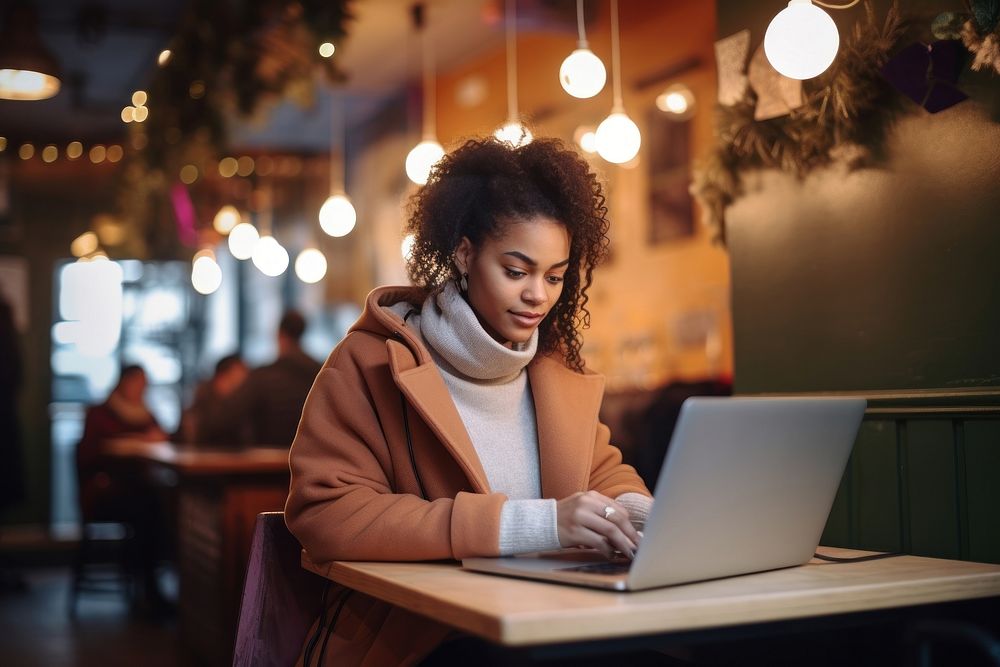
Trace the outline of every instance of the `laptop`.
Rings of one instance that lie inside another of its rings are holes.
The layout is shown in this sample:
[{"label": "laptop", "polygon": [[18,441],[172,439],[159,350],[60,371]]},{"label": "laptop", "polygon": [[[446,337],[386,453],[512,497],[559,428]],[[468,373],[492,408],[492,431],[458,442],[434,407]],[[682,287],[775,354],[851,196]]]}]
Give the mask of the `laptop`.
[{"label": "laptop", "polygon": [[656,486],[653,504],[635,560],[609,560],[595,550],[571,549],[499,558],[469,558],[461,561],[464,568],[474,571],[623,591],[646,589],[800,565],[810,560],[822,535],[866,407],[866,400],[858,398],[695,397],[684,401]]}]

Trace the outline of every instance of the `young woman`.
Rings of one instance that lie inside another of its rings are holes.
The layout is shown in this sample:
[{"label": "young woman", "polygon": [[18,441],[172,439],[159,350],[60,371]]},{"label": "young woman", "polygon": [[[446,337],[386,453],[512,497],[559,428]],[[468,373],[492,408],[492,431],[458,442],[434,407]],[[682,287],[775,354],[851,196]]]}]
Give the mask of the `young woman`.
[{"label": "young woman", "polygon": [[[606,254],[608,225],[601,186],[582,159],[555,140],[540,139],[518,149],[491,138],[471,141],[441,159],[426,186],[411,199],[409,229],[416,237],[407,268],[414,287],[383,287],[371,292],[363,315],[329,357],[310,392],[290,455],[292,477],[285,521],[315,563],[337,560],[428,560],[500,555],[577,546],[633,555],[651,502],[649,491],[609,441],[609,430],[598,421],[604,378],[584,370],[579,329],[588,324],[587,293],[594,268]],[[327,610],[307,637],[303,664],[415,664],[446,639],[449,630],[437,623],[334,585],[327,593]]]}]

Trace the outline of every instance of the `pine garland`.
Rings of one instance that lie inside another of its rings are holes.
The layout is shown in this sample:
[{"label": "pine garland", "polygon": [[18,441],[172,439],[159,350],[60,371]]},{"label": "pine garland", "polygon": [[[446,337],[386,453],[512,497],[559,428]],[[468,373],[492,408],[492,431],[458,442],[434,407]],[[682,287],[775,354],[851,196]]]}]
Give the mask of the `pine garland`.
[{"label": "pine garland", "polygon": [[902,108],[893,90],[880,75],[880,70],[902,37],[906,28],[895,0],[882,21],[878,20],[870,0],[864,2],[865,17],[856,24],[843,44],[835,62],[823,75],[803,83],[804,104],[786,116],[762,121],[753,120],[757,96],[748,88],[743,100],[731,106],[718,106],[716,148],[696,168],[691,190],[701,207],[703,224],[709,227],[717,241],[725,242],[724,216],[726,208],[742,194],[741,172],[749,169],[772,168],[792,173],[801,178],[814,169],[838,160],[845,160],[852,169],[868,162],[879,152],[889,128]]}]

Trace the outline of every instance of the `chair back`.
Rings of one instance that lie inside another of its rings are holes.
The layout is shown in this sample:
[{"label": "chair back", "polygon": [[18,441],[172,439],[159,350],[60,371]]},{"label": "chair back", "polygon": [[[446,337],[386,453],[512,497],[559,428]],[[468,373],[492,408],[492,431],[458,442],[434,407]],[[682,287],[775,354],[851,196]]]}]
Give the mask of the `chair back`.
[{"label": "chair back", "polygon": [[283,512],[264,512],[257,515],[240,608],[233,663],[234,667],[265,666],[286,667],[295,663],[299,656],[308,630],[319,614],[325,579],[301,568],[301,546],[286,528]]}]

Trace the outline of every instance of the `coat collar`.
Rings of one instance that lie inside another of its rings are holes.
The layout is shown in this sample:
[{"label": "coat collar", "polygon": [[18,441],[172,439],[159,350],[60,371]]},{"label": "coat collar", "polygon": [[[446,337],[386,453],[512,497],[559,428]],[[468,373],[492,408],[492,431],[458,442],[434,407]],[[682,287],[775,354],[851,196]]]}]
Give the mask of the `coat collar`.
[{"label": "coat collar", "polygon": [[[587,488],[591,466],[599,411],[604,389],[604,377],[599,375],[574,373],[553,357],[538,357],[527,367],[535,408],[538,438],[542,496],[548,498],[562,498]],[[387,342],[391,372],[401,391],[459,464],[477,493],[488,493],[490,489],[487,476],[440,372],[427,353],[428,361],[418,364],[418,358],[402,339],[404,332],[399,332]]]},{"label": "coat collar", "polygon": [[599,413],[604,387],[604,376],[592,373],[577,373],[568,368],[556,358],[537,356],[528,369],[535,407],[540,459],[542,495],[547,498],[562,498],[588,488]]}]

